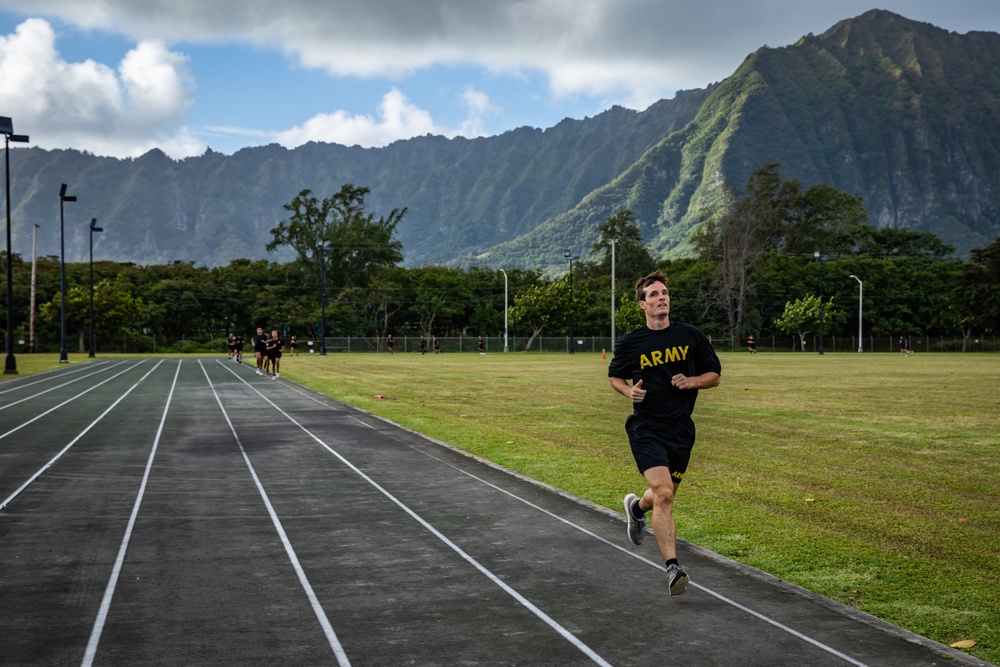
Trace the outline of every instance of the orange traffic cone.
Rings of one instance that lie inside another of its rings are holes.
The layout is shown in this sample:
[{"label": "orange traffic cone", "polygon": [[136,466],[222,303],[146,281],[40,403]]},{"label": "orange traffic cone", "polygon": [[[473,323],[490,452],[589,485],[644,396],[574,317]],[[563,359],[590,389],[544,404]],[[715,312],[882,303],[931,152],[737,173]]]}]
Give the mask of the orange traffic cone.
[{"label": "orange traffic cone", "polygon": [[602,359],[606,359],[606,349],[602,348]]}]

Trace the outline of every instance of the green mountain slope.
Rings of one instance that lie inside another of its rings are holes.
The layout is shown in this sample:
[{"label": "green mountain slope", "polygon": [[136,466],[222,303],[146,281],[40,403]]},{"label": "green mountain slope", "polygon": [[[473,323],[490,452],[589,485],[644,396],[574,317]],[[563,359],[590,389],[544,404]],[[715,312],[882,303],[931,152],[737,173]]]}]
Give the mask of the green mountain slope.
[{"label": "green mountain slope", "polygon": [[791,47],[764,48],[748,57],[738,70],[714,90],[690,125],[660,142],[613,181],[588,196],[572,209],[545,222],[530,234],[501,245],[480,259],[486,263],[515,263],[526,257],[528,265],[559,256],[563,247],[585,252],[596,239],[596,227],[614,210],[631,205],[651,247],[660,254],[684,254],[691,229],[726,205],[731,190],[740,191],[751,171],[768,162],[780,163],[783,177],[798,179],[805,188],[820,182],[863,197],[872,224],[933,232],[965,255],[972,247],[983,247],[1000,235],[1000,35],[993,33],[956,34],[877,10],[838,24],[821,36],[807,36]]},{"label": "green mountain slope", "polygon": [[753,170],[768,162],[779,162],[784,179],[797,178],[805,188],[820,182],[863,197],[874,224],[934,232],[964,255],[973,247],[984,247],[1000,234],[1000,34],[990,33],[957,34],[876,9],[784,48],[762,48],[748,57],[731,77],[706,89],[683,92],[640,113],[616,107],[591,119],[564,121],[546,130],[522,128],[493,137],[470,140],[425,136],[374,149],[312,143],[290,151],[276,145],[173,161],[157,150],[132,161],[102,158],[74,151],[11,149],[15,253],[30,254],[33,224],[39,224],[39,254],[59,253],[59,184],[67,183],[80,202],[66,205],[66,250],[70,262],[87,259],[89,218],[96,217],[106,232],[95,237],[95,257],[148,264],[182,260],[216,266],[238,257],[264,258],[270,230],[287,215],[281,207],[305,187],[324,197],[348,182],[371,188],[368,204],[378,214],[406,206],[409,213],[397,229],[407,265],[442,263],[564,269],[563,249],[586,256],[607,216],[630,206],[653,252],[663,255],[684,255],[690,231],[724,207]]},{"label": "green mountain slope", "polygon": [[494,137],[471,140],[425,136],[376,149],[312,143],[290,151],[277,145],[242,150],[230,157],[211,152],[178,162],[155,150],[133,161],[102,158],[74,151],[13,150],[11,155],[15,253],[30,254],[32,224],[39,224],[39,254],[59,253],[59,186],[65,182],[80,201],[65,205],[67,260],[78,261],[87,259],[89,219],[97,217],[106,232],[95,237],[95,257],[148,264],[182,260],[208,265],[223,265],[232,259],[265,257],[271,229],[287,215],[282,207],[305,187],[322,197],[336,192],[345,182],[371,188],[368,206],[386,215],[392,208],[409,208],[398,230],[407,264],[443,263],[458,257],[471,256],[529,231],[543,221],[568,209],[636,161],[652,144],[692,119],[707,93],[697,91],[655,104],[641,113],[617,107],[588,120],[566,120],[546,131],[522,128]]}]

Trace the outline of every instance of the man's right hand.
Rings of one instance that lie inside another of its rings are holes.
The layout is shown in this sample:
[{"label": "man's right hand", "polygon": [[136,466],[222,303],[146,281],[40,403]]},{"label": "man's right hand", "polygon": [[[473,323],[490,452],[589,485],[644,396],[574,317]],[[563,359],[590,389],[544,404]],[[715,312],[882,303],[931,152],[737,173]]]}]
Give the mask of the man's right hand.
[{"label": "man's right hand", "polygon": [[630,390],[630,397],[633,403],[639,403],[643,401],[646,393],[646,389],[642,389],[642,381],[641,379],[633,385]]}]

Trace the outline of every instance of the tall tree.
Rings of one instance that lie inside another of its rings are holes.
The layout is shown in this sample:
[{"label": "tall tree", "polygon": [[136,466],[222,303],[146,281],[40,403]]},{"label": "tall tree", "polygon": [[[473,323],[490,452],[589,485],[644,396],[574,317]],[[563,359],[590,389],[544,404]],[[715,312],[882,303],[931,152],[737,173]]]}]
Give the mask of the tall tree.
[{"label": "tall tree", "polygon": [[605,276],[610,272],[612,240],[614,242],[616,271],[619,275],[625,275],[629,277],[646,275],[655,268],[655,260],[644,245],[641,232],[631,209],[624,209],[609,216],[597,229],[600,233],[599,240],[591,246],[593,251],[604,255],[597,265]]},{"label": "tall tree", "polygon": [[[821,302],[819,296],[809,295],[803,298],[787,303],[783,315],[775,320],[775,324],[782,332],[799,335],[802,350],[805,351],[806,337],[818,328],[820,321]],[[843,320],[845,314],[835,309],[833,296],[822,307],[822,314],[823,328],[828,332],[832,330],[834,324]]]},{"label": "tall tree", "polygon": [[703,260],[718,262],[714,284],[715,298],[727,316],[727,329],[732,336],[740,336],[747,308],[747,299],[753,287],[752,273],[761,254],[777,245],[793,199],[798,193],[798,183],[781,181],[777,164],[767,164],[750,175],[743,199],[729,208],[727,212],[708,221],[693,238]]},{"label": "tall tree", "polygon": [[394,265],[402,260],[402,243],[393,239],[396,228],[406,213],[406,209],[393,209],[388,216],[377,217],[365,211],[365,198],[370,192],[370,188],[344,184],[337,193],[320,201],[306,188],[283,207],[292,214],[272,230],[272,240],[265,248],[270,252],[287,245],[296,251],[298,262],[309,269],[309,274],[318,282],[324,272],[327,287],[336,290],[367,285],[375,268]]}]

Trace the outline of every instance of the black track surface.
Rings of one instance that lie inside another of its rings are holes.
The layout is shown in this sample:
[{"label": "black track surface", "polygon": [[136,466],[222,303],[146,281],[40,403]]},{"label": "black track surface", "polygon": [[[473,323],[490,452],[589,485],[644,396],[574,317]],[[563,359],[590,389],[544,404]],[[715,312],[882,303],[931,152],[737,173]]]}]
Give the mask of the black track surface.
[{"label": "black track surface", "polygon": [[684,543],[679,556],[693,580],[686,595],[670,598],[652,534],[640,548],[629,544],[621,515],[570,497],[287,382],[271,381],[225,359],[99,361],[0,383],[0,665],[592,665],[868,665],[908,667],[986,664]]}]

